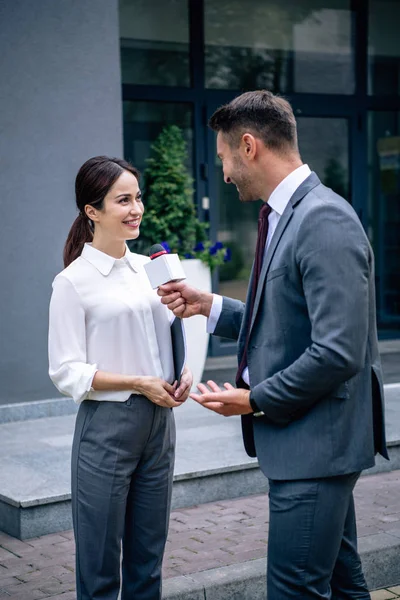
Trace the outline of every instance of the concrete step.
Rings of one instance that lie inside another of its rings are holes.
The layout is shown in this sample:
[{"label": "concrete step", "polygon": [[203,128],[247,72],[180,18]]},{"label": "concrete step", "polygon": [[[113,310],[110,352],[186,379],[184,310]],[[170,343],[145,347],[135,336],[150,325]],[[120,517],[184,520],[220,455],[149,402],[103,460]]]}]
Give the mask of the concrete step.
[{"label": "concrete step", "polygon": [[[70,458],[75,414],[9,422],[0,425],[0,474],[0,530],[20,539],[25,539],[71,528],[70,493]],[[177,426],[177,448],[172,507],[178,508],[265,492],[267,488],[267,481],[260,471],[256,460],[248,457],[243,449],[239,416],[225,419],[190,401],[180,409],[175,411]],[[378,458],[376,466],[365,474],[400,469],[400,384],[385,385],[386,402],[387,432],[391,462]],[[52,411],[57,411],[54,400]]]},{"label": "concrete step", "polygon": [[[163,600],[269,600],[266,591],[267,558],[261,558],[227,566],[202,571],[186,576],[179,576],[165,580],[163,586]],[[397,587],[400,582],[400,538],[383,534],[368,537],[368,539],[359,541],[359,550],[366,582],[369,589]],[[372,598],[385,600],[398,598],[394,593],[375,593]]]}]

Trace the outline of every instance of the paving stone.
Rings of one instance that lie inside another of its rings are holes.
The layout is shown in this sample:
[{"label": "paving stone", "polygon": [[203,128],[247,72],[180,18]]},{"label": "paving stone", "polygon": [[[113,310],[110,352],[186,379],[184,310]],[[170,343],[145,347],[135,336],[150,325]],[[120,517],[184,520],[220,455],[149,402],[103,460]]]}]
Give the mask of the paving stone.
[{"label": "paving stone", "polygon": [[1,577],[0,582],[0,590],[3,590],[9,586],[17,585],[24,582],[19,579],[19,578],[10,576],[12,577]]},{"label": "paving stone", "polygon": [[9,595],[10,600],[40,600],[45,597],[46,597],[46,593],[39,589],[36,584],[28,584],[20,583],[22,584],[12,586],[8,586],[2,589]]},{"label": "paving stone", "polygon": [[51,545],[62,543],[66,543],[68,538],[62,534],[51,534],[35,538],[29,539],[28,544],[36,548],[42,548],[46,546]]},{"label": "paving stone", "polygon": [[57,594],[56,596],[52,595],[51,597],[45,596],[50,600],[76,600],[76,595],[75,591],[71,592],[68,592],[60,594],[61,595]]},{"label": "paving stone", "polygon": [[8,559],[9,559],[16,556],[12,553],[7,550],[8,549],[2,548],[0,546],[0,563],[2,563]]},{"label": "paving stone", "polygon": [[397,597],[399,597],[389,591],[384,589],[380,589],[382,590],[378,590],[371,593],[371,600],[390,600]]},{"label": "paving stone", "polygon": [[28,543],[24,542],[0,532],[0,547],[7,550],[11,553],[15,554],[17,556],[23,556],[28,553],[32,550],[32,546]]},{"label": "paving stone", "polygon": [[393,587],[389,587],[388,590],[395,594],[399,595],[400,597],[400,585]]}]

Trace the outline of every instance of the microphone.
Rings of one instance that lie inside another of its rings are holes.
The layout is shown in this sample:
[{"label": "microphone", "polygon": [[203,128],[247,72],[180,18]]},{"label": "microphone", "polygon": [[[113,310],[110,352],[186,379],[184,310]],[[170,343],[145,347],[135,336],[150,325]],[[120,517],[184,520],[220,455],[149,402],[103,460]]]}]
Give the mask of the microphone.
[{"label": "microphone", "polygon": [[[156,244],[151,247],[149,252],[150,262],[144,264],[144,268],[146,272],[153,289],[171,281],[180,281],[186,278],[181,262],[178,255],[168,253],[161,244]],[[174,374],[174,378],[179,384],[186,362],[187,353],[185,331],[181,318],[174,317],[170,326],[173,356]]]},{"label": "microphone", "polygon": [[160,244],[155,244],[150,248],[149,253],[150,259],[153,260],[159,256],[165,254],[167,254],[167,250]]},{"label": "microphone", "polygon": [[151,260],[143,266],[149,279],[152,288],[155,289],[162,285],[171,281],[181,281],[187,278],[186,277],[180,260],[178,254],[169,254],[161,244],[155,244],[150,248],[149,255]]}]

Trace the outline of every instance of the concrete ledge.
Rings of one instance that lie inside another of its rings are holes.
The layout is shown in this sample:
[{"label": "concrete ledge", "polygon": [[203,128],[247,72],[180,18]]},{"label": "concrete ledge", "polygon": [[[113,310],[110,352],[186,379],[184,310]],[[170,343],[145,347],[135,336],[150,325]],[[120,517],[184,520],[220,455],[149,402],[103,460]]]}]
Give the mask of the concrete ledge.
[{"label": "concrete ledge", "polygon": [[[208,472],[189,474],[188,478],[179,475],[174,480],[171,510],[215,501],[247,496],[250,489],[252,494],[259,494],[268,491],[268,482],[256,463],[252,463],[231,468],[215,470]],[[23,501],[10,498],[0,494],[0,530],[12,536],[23,540],[72,528],[71,495],[69,493],[58,496],[38,498]]]},{"label": "concrete ledge", "polygon": [[217,469],[211,472],[206,472],[198,473],[195,477],[179,476],[174,479],[172,498],[172,509],[182,508],[215,501],[224,500],[241,497],[249,495],[249,490],[251,490],[251,494],[259,494],[268,491],[268,481],[262,473],[258,466],[258,462],[248,464],[235,466],[234,468]]},{"label": "concrete ledge", "polygon": [[76,403],[70,398],[58,398],[29,402],[0,405],[0,424],[50,417],[63,416],[77,413],[78,407]]},{"label": "concrete ledge", "polygon": [[390,530],[390,533],[380,533],[359,538],[359,549],[367,582],[369,589],[374,589],[396,585],[400,582],[400,528],[398,534],[394,535],[394,530]]},{"label": "concrete ledge", "polygon": [[386,340],[382,340],[378,341],[378,343],[379,351],[380,355],[396,353],[400,353],[400,338],[395,338],[397,339]]},{"label": "concrete ledge", "polygon": [[0,499],[0,530],[20,540],[24,540],[60,531],[72,529],[71,500],[54,502],[53,503],[27,507],[16,507]]},{"label": "concrete ledge", "polygon": [[400,440],[395,442],[388,442],[387,444],[390,460],[388,461],[378,454],[375,458],[376,463],[374,467],[371,468],[364,471],[362,475],[371,475],[376,473],[393,471],[400,469]]},{"label": "concrete ledge", "polygon": [[[165,580],[163,588],[163,600],[266,600],[266,559],[257,559],[251,561],[200,572],[186,576],[177,577]],[[359,538],[359,547],[364,571],[369,589],[374,589],[398,584],[400,580],[400,529],[399,536],[388,534],[377,534]]]}]

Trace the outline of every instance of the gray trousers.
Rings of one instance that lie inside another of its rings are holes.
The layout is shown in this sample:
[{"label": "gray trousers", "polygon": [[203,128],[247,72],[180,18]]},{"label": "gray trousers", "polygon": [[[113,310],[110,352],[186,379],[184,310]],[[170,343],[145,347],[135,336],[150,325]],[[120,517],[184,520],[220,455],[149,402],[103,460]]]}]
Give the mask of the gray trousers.
[{"label": "gray trousers", "polygon": [[[168,529],[174,464],[175,430],[173,411],[156,405],[143,396],[133,395],[125,402],[101,402],[86,400],[81,404],[77,416],[72,452],[72,509],[76,548],[76,574],[77,600],[117,600],[121,588],[121,600],[161,600],[161,566]],[[121,551],[122,555],[122,584],[121,579]]]},{"label": "gray trousers", "polygon": [[353,493],[353,488],[360,474],[355,474],[320,479],[293,481],[270,481],[270,520],[268,550],[267,588],[269,600],[311,599],[348,600],[352,599],[369,600],[370,596],[363,575],[360,558],[357,551],[357,537]]}]

